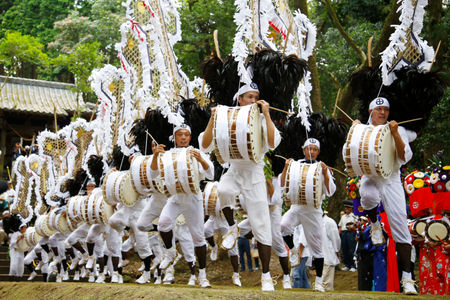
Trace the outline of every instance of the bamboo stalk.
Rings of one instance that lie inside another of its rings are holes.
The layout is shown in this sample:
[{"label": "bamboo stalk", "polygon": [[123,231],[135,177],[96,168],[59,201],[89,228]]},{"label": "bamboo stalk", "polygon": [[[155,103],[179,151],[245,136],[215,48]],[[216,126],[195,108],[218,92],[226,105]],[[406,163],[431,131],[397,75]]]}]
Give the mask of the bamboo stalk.
[{"label": "bamboo stalk", "polygon": [[334,118],[336,112],[336,108],[338,101],[340,97],[340,93],[341,89],[339,87],[337,94],[335,102],[334,111],[333,109],[332,117]]},{"label": "bamboo stalk", "polygon": [[288,159],[280,155],[275,155],[275,157],[277,157],[281,158],[285,160],[286,160]]},{"label": "bamboo stalk", "polygon": [[398,122],[398,125],[407,123],[416,121],[424,119],[422,118],[414,118],[416,119],[412,119],[404,121]]},{"label": "bamboo stalk", "polygon": [[429,68],[428,72],[430,72],[435,61],[439,50],[440,49],[441,41],[439,41],[436,51],[431,64]]},{"label": "bamboo stalk", "polygon": [[97,99],[97,101],[92,113],[89,121],[90,122],[92,121],[97,109],[99,101],[99,99]]},{"label": "bamboo stalk", "polygon": [[342,113],[350,120],[353,122],[354,120],[344,111],[338,106],[336,104],[336,109],[337,107],[340,111]]},{"label": "bamboo stalk", "polygon": [[372,66],[371,55],[371,50],[373,38],[373,37],[372,35],[369,39],[368,44],[368,55],[367,53],[368,59],[368,66],[370,67]]},{"label": "bamboo stalk", "polygon": [[214,30],[213,34],[215,47],[216,53],[219,59],[222,61],[220,54],[219,46],[218,41],[218,30],[216,30],[218,29]]},{"label": "bamboo stalk", "polygon": [[328,166],[328,168],[332,169],[332,170],[337,172],[342,175],[346,177],[348,177],[348,175],[341,171],[335,168]]},{"label": "bamboo stalk", "polygon": [[35,140],[35,135],[33,135],[32,140],[29,151],[28,155],[29,154],[30,156]]},{"label": "bamboo stalk", "polygon": [[152,140],[156,145],[159,145],[157,142],[150,133],[146,130],[145,133],[146,131],[146,133]]},{"label": "bamboo stalk", "polygon": [[54,119],[55,133],[56,133],[58,132],[57,121],[56,106],[54,106]]},{"label": "bamboo stalk", "polygon": [[286,36],[285,43],[283,49],[283,56],[284,56],[287,46],[287,44],[289,37],[292,26],[292,22],[290,22],[290,24],[288,28],[288,31]]}]

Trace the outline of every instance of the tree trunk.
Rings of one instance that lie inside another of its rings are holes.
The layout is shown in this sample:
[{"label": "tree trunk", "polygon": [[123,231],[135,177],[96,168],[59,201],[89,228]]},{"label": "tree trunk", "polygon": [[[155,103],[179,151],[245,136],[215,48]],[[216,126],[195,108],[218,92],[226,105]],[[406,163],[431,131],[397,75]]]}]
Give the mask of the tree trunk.
[{"label": "tree trunk", "polygon": [[[442,30],[442,21],[443,10],[442,7],[442,0],[429,0],[428,6],[426,7],[430,20],[428,24],[428,29],[429,35],[428,44],[434,47],[435,51],[437,50],[437,46],[440,40],[441,42],[440,49],[438,53],[434,64],[432,69],[442,69],[445,65],[445,59],[446,51],[448,43],[448,35],[447,30]],[[435,30],[439,28],[440,30]]]}]

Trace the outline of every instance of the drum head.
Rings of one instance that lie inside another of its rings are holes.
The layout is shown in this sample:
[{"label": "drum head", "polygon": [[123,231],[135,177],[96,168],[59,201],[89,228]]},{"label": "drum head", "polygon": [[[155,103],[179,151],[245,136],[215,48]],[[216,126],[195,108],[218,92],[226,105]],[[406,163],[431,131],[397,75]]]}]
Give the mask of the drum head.
[{"label": "drum head", "polygon": [[114,211],[113,207],[107,203],[102,199],[103,202],[101,206],[102,211],[102,215],[101,216],[103,224],[106,225],[108,224],[108,221],[112,215],[113,215]]},{"label": "drum head", "polygon": [[62,233],[66,233],[71,231],[68,223],[67,220],[66,216],[62,214],[62,210],[61,212],[57,214],[56,219],[56,226],[58,231]]},{"label": "drum head", "polygon": [[396,151],[394,141],[390,130],[389,125],[379,125],[384,127],[383,128],[380,133],[379,144],[378,143],[379,151],[379,169],[381,173],[380,175],[384,178],[390,177],[393,171],[393,166],[396,159]]},{"label": "drum head", "polygon": [[17,245],[19,250],[23,252],[24,252],[30,248],[30,246],[27,242],[26,238],[22,238],[22,239],[18,241]]},{"label": "drum head", "polygon": [[252,152],[252,160],[257,163],[261,161],[262,157],[262,152],[263,132],[261,122],[261,118],[257,104],[252,104],[252,106],[249,117],[249,128],[250,140]]},{"label": "drum head", "polygon": [[138,200],[138,194],[135,190],[131,182],[130,172],[126,172],[123,176],[120,182],[120,186],[119,190],[120,196],[120,202],[126,206],[131,207],[135,205]]},{"label": "drum head", "polygon": [[428,223],[425,231],[427,236],[431,241],[438,242],[443,242],[447,240],[449,235],[449,224],[445,221],[440,219],[438,220],[433,220]]},{"label": "drum head", "polygon": [[421,236],[422,236],[425,231],[425,229],[427,225],[426,221],[422,220],[418,220],[413,227],[414,232],[418,235]]}]

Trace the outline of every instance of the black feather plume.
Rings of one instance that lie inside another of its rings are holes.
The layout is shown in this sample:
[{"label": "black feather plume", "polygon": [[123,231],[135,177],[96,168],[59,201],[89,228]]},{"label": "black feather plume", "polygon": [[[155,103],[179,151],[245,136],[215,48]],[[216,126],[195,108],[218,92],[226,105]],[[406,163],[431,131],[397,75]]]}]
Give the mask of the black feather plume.
[{"label": "black feather plume", "polygon": [[104,172],[104,168],[103,161],[101,156],[93,155],[91,155],[88,160],[87,164],[90,175],[94,178],[97,187],[99,187],[101,182],[100,183],[101,177],[102,177]]},{"label": "black feather plume", "polygon": [[211,113],[209,107],[200,107],[196,99],[184,99],[179,106],[180,112],[184,118],[184,123],[191,127],[191,140],[190,144],[196,148],[199,148],[198,139],[199,134],[204,131],[208,124]]},{"label": "black feather plume", "polygon": [[129,170],[130,166],[129,160],[129,156],[125,156],[120,149],[120,147],[116,145],[113,149],[113,167],[117,167],[115,168],[120,171],[126,170]]}]

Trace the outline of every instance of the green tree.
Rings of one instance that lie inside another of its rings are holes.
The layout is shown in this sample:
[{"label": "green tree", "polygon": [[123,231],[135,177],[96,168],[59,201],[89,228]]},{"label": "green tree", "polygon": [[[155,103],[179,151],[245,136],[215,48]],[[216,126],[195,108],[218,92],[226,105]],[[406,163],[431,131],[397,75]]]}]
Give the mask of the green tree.
[{"label": "green tree", "polygon": [[73,0],[16,0],[12,6],[3,14],[0,32],[0,36],[4,36],[9,31],[13,30],[36,37],[45,45],[54,39],[55,33],[53,26],[55,21],[65,18],[75,3]]},{"label": "green tree", "polygon": [[68,71],[72,74],[75,80],[77,94],[82,92],[84,100],[94,102],[93,96],[91,94],[92,91],[90,86],[89,77],[94,69],[101,68],[104,64],[104,56],[100,51],[100,45],[98,42],[79,44],[70,54],[62,54],[52,62],[57,65],[66,67]]},{"label": "green tree", "polygon": [[192,80],[194,76],[201,76],[199,65],[209,55],[214,51],[213,31],[217,29],[219,33],[218,37],[221,56],[225,56],[231,53],[236,27],[233,21],[233,16],[235,9],[233,0],[183,0],[179,10],[180,14],[182,33],[182,40],[175,45],[174,49],[179,61],[182,65],[185,72]]},{"label": "green tree", "polygon": [[12,76],[36,78],[36,70],[37,66],[41,66],[46,67],[48,63],[48,56],[43,51],[43,45],[34,37],[27,35],[23,35],[19,32],[9,32],[4,38],[0,40],[0,64],[2,68],[0,71],[4,74]]}]

